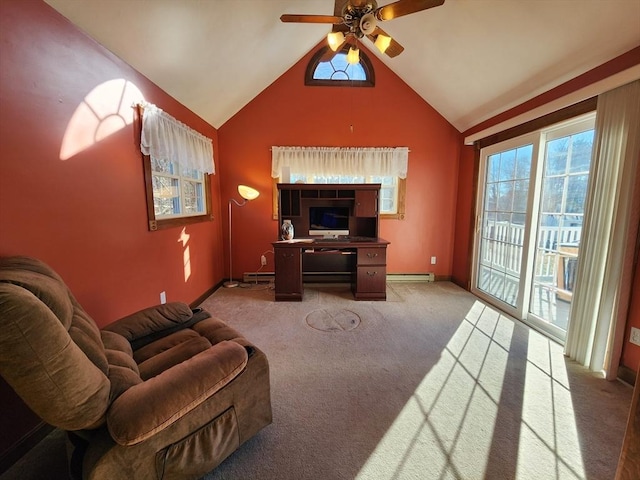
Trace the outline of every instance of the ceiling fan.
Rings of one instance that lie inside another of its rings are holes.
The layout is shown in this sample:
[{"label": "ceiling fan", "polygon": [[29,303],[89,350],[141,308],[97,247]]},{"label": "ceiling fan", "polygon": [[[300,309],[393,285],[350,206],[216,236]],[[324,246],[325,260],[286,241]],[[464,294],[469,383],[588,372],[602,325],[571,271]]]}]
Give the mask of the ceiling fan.
[{"label": "ceiling fan", "polygon": [[357,45],[357,41],[365,36],[371,40],[380,52],[392,58],[403,52],[404,48],[379,27],[378,23],[421,11],[442,5],[445,0],[399,0],[384,6],[378,7],[376,0],[335,0],[334,15],[307,15],[285,14],[280,17],[281,21],[287,23],[314,23],[333,24],[333,28],[327,37],[329,47],[335,52],[346,43],[356,43],[356,46],[351,47],[346,59],[350,63],[359,63],[359,52]]}]

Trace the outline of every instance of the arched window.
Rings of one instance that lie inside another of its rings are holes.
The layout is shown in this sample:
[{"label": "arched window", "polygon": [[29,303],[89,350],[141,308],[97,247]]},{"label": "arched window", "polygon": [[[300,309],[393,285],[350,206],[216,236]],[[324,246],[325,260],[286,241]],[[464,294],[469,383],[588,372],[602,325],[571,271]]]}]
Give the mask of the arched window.
[{"label": "arched window", "polygon": [[371,87],[375,86],[375,77],[373,67],[369,59],[361,48],[360,51],[360,63],[351,65],[347,61],[348,44],[335,54],[326,46],[320,48],[312,58],[307,66],[305,74],[305,85],[310,86],[330,86]]}]

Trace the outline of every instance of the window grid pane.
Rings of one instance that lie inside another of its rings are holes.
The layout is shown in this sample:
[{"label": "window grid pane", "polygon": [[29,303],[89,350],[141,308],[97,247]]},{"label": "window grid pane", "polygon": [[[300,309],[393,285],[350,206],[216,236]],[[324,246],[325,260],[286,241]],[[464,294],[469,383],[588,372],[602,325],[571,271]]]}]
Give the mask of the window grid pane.
[{"label": "window grid pane", "polygon": [[178,163],[151,157],[150,162],[151,166],[154,208],[155,218],[172,218],[205,214],[205,202],[204,173],[195,169],[179,168]]},{"label": "window grid pane", "polygon": [[387,176],[344,176],[340,175],[332,176],[315,176],[311,177],[293,172],[290,175],[290,182],[293,183],[326,184],[330,183],[341,184],[376,183],[381,184],[380,197],[380,214],[395,214],[399,211],[397,210],[398,198],[398,184],[397,177]]},{"label": "window grid pane", "polygon": [[351,80],[362,81],[366,80],[366,73],[361,64],[360,63],[352,65],[348,64],[347,59],[347,54],[342,52],[337,52],[330,61],[319,63],[313,73],[313,79],[318,80]]},{"label": "window grid pane", "polygon": [[166,159],[158,159],[151,157],[151,168],[154,173],[161,173],[163,174],[177,176],[177,169],[175,163],[170,161]]},{"label": "window grid pane", "polygon": [[154,207],[155,214],[157,217],[181,214],[180,213],[179,179],[161,175],[153,175],[152,180],[153,185]]},{"label": "window grid pane", "polygon": [[535,253],[535,270],[532,287],[531,296],[534,300],[530,304],[529,311],[541,320],[562,330],[566,330],[573,293],[575,274],[580,248],[580,241],[594,134],[594,129],[547,141],[543,180],[541,190],[541,210],[539,218],[537,245]]},{"label": "window grid pane", "polygon": [[487,159],[484,202],[483,223],[481,234],[478,280],[478,287],[487,293],[514,307],[519,293],[517,278],[521,268],[524,240],[524,212],[526,212],[533,146],[530,144],[491,155]]}]

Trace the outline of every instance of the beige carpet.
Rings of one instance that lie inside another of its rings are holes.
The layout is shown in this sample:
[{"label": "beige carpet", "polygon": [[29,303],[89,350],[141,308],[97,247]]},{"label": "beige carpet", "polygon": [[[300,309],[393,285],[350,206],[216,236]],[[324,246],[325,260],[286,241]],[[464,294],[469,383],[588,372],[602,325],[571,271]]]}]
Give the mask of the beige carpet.
[{"label": "beige carpet", "polygon": [[274,423],[236,452],[205,479],[522,479],[613,479],[632,390],[619,382],[607,382],[563,357],[561,347],[545,337],[483,305],[475,297],[449,282],[388,284],[388,302],[354,302],[347,286],[306,287],[303,303],[274,303],[272,290],[235,289],[218,291],[202,305],[241,331],[265,351],[270,361]]},{"label": "beige carpet", "polygon": [[[270,361],[274,421],[207,476],[205,480],[462,479],[587,479],[602,480],[613,479],[622,440],[632,389],[618,382],[607,382],[563,357],[561,347],[519,323],[509,320],[450,282],[388,284],[388,302],[355,302],[346,286],[306,286],[303,303],[273,302],[273,291],[261,285],[256,288],[220,289],[202,304],[214,315],[226,320],[265,351]],[[61,435],[54,433],[1,479],[58,478],[50,463],[59,464]]]}]

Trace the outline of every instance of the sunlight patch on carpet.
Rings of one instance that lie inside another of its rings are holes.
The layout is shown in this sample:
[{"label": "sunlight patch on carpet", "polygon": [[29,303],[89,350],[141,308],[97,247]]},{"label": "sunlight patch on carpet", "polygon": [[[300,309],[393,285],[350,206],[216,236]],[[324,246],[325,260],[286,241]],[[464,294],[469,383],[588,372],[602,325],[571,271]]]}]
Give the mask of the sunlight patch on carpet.
[{"label": "sunlight patch on carpet", "polygon": [[[580,448],[565,365],[561,347],[535,331],[528,331],[526,358],[522,364],[510,365],[510,351],[513,346],[514,322],[495,310],[476,301],[443,351],[440,359],[426,375],[357,475],[356,480],[387,480],[403,478],[464,478],[496,478],[493,471],[510,472],[508,478],[525,480],[543,478],[586,479]],[[511,376],[526,373],[519,385],[505,387],[504,381],[507,370]]]},{"label": "sunlight patch on carpet", "polygon": [[493,337],[496,333],[501,342],[512,340],[508,329],[513,323],[480,302],[475,302],[443,351],[440,359],[424,378],[356,477],[356,480],[412,478],[420,471],[424,478],[484,478],[492,446],[492,439],[499,408],[500,396],[509,352]]},{"label": "sunlight patch on carpet", "polygon": [[529,336],[528,357],[526,369],[524,400],[522,410],[522,427],[520,433],[518,453],[518,477],[523,478],[531,472],[535,472],[540,478],[548,477],[584,479],[586,475],[581,451],[572,398],[565,365],[562,346],[533,331]]}]

